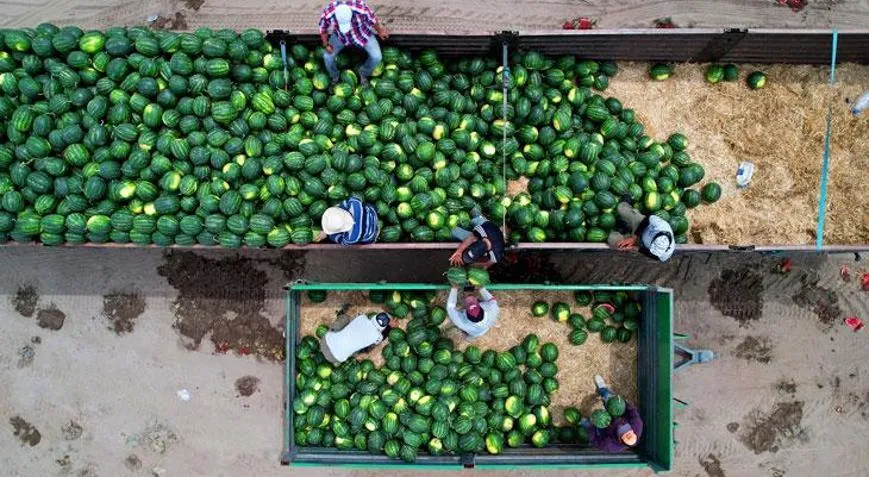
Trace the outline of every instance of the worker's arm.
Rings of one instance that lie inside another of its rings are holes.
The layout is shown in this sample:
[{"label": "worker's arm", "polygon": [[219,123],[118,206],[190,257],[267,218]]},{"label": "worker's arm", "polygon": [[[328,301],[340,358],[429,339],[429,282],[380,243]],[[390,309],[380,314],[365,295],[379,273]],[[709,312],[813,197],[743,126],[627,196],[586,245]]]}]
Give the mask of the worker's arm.
[{"label": "worker's arm", "polygon": [[326,232],[321,231],[314,239],[314,242],[320,242],[328,238],[328,234],[324,233]]},{"label": "worker's arm", "polygon": [[319,21],[319,33],[321,41],[321,45],[325,48],[328,53],[332,53],[333,48],[330,43],[329,37],[330,35],[329,28],[334,9],[332,9],[331,4],[322,11]]},{"label": "worker's arm", "polygon": [[447,300],[447,313],[450,320],[456,327],[465,332],[469,332],[473,331],[473,326],[464,313],[457,310],[458,288],[454,287],[451,290]]},{"label": "worker's arm", "polygon": [[389,33],[387,29],[378,21],[378,22],[374,24],[374,28],[377,33],[378,37],[383,40],[388,39],[389,35]]},{"label": "worker's arm", "polygon": [[484,288],[480,288],[479,290],[479,294],[483,301],[487,301],[494,300],[493,296],[489,291]]},{"label": "worker's arm", "polygon": [[452,287],[450,292],[448,296],[446,307],[448,315],[452,316],[453,313],[457,311],[456,309],[458,294],[458,288]]},{"label": "worker's arm", "polygon": [[463,252],[473,243],[477,240],[475,235],[471,234],[460,243],[455,252],[451,255],[449,260],[451,264],[458,266],[463,265],[462,256]]},{"label": "worker's arm", "polygon": [[621,251],[625,251],[630,250],[637,248],[638,238],[636,235],[634,235],[618,242],[617,245],[617,249]]}]

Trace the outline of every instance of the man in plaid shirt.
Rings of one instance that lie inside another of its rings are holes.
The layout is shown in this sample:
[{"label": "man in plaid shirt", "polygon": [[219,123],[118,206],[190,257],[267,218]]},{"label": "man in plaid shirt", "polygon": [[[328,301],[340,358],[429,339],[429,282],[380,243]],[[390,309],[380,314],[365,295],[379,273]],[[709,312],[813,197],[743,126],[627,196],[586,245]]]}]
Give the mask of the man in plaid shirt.
[{"label": "man in plaid shirt", "polygon": [[325,49],[324,58],[325,66],[335,84],[339,78],[339,74],[336,64],[336,56],[346,47],[357,47],[365,50],[368,55],[367,61],[359,68],[360,80],[361,84],[367,84],[367,79],[382,59],[379,41],[371,34],[375,31],[380,39],[388,39],[388,32],[381,24],[375,14],[363,0],[332,0],[322,12],[319,22],[320,35],[322,44]]}]

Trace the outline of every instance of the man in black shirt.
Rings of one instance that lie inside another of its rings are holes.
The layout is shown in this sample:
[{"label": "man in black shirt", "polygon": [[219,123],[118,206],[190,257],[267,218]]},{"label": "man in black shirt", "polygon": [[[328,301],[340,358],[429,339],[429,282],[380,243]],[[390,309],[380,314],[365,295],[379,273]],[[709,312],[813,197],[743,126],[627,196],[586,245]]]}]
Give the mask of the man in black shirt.
[{"label": "man in black shirt", "polygon": [[488,268],[501,260],[504,254],[505,244],[503,233],[497,225],[488,220],[475,210],[471,222],[474,227],[471,231],[458,227],[452,230],[453,237],[462,242],[450,258],[450,263],[456,266],[472,265]]}]

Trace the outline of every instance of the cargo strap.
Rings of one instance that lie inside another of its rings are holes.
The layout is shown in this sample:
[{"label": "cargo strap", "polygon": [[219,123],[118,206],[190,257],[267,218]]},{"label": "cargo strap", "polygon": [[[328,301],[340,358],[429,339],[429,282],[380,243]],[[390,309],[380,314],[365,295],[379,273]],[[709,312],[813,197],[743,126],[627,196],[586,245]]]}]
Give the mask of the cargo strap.
[{"label": "cargo strap", "polygon": [[288,66],[286,48],[286,41],[282,38],[280,41],[280,48],[283,67],[283,74],[285,89],[285,91],[288,90]]},{"label": "cargo strap", "polygon": [[[508,93],[510,78],[510,72],[508,60],[508,43],[506,39],[502,43],[502,119],[504,122],[504,126],[502,129],[502,143],[501,147],[502,157],[502,179],[506,194],[507,185],[506,176],[506,159],[507,127],[508,118],[507,117]],[[502,233],[505,233],[506,227],[506,207],[502,215]]]},{"label": "cargo strap", "polygon": [[838,31],[834,28],[832,31],[832,40],[831,67],[829,85],[831,96],[829,101],[826,119],[826,130],[824,140],[823,158],[820,182],[820,188],[818,218],[816,234],[816,249],[820,250],[823,246],[823,236],[824,232],[828,183],[831,141],[832,117],[832,110],[833,106],[832,95],[835,77],[838,42]]}]

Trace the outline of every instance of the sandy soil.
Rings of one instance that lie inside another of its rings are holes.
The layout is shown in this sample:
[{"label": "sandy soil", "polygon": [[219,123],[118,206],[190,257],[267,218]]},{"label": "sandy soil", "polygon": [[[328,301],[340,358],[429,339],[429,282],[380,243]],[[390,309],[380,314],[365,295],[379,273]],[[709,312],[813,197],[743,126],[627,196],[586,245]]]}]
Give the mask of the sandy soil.
[{"label": "sandy soil", "polygon": [[[228,288],[198,295],[183,286],[172,286],[157,270],[175,261],[154,250],[99,251],[83,249],[5,248],[0,255],[0,315],[4,327],[0,337],[0,420],[0,461],[5,462],[5,476],[85,475],[90,476],[177,475],[306,475],[278,465],[281,446],[282,367],[265,357],[218,352],[207,335],[196,350],[175,327],[178,301],[205,306],[204,300],[236,300]],[[852,451],[869,421],[869,377],[863,364],[869,358],[864,333],[853,333],[840,323],[845,315],[869,316],[869,296],[859,290],[858,277],[846,283],[839,278],[839,267],[848,263],[853,277],[868,269],[851,254],[838,256],[794,255],[791,274],[779,275],[770,272],[781,258],[756,254],[680,255],[664,266],[630,255],[594,254],[521,255],[515,267],[527,281],[613,282],[618,281],[659,283],[676,289],[676,330],[690,335],[686,345],[716,351],[716,361],[681,372],[675,378],[675,395],[691,405],[678,413],[676,475],[740,476],[745,475],[859,475],[869,464],[861,453]],[[380,278],[371,269],[385,270],[390,280],[440,281],[437,271],[417,271],[412,264],[446,262],[446,255],[366,254],[365,259],[342,252],[312,253],[294,259],[292,268],[281,267],[280,253],[237,254],[217,251],[198,255],[201,267],[222,281],[232,275],[223,260],[243,260],[266,277],[252,307],[274,326],[283,318],[283,284],[292,279],[365,281]],[[53,307],[65,316],[61,326],[55,330],[56,320],[40,324],[39,312]],[[392,475],[330,468],[317,470],[316,475]],[[121,314],[133,324],[131,331],[118,333],[113,325]],[[123,295],[143,298],[143,311],[134,299],[123,307],[116,302]],[[612,475],[649,475],[645,470]],[[190,393],[187,402],[178,397],[181,389]],[[531,475],[518,469],[504,475]]]},{"label": "sandy soil", "polygon": [[[869,21],[869,4],[868,0],[812,1],[800,12],[792,12],[789,8],[778,6],[774,0],[725,0],[714,2],[699,0],[612,1],[602,0],[550,0],[518,4],[509,0],[485,0],[476,2],[423,0],[408,2],[396,0],[379,0],[369,2],[393,31],[447,31],[453,33],[510,30],[541,30],[559,27],[567,20],[581,16],[592,18],[600,28],[649,28],[657,18],[670,17],[678,25],[684,27],[715,27],[824,28],[834,24],[841,29],[864,28]],[[61,24],[73,23],[88,27],[100,27],[141,23],[150,15],[158,14],[170,20],[176,29],[193,29],[203,26],[214,27],[280,29],[302,32],[313,31],[325,0],[298,0],[292,1],[258,0],[241,4],[228,0],[110,0],[106,1],[84,0],[43,0],[39,2],[7,2],[0,13],[0,26],[32,26],[43,21],[50,21]]]}]

